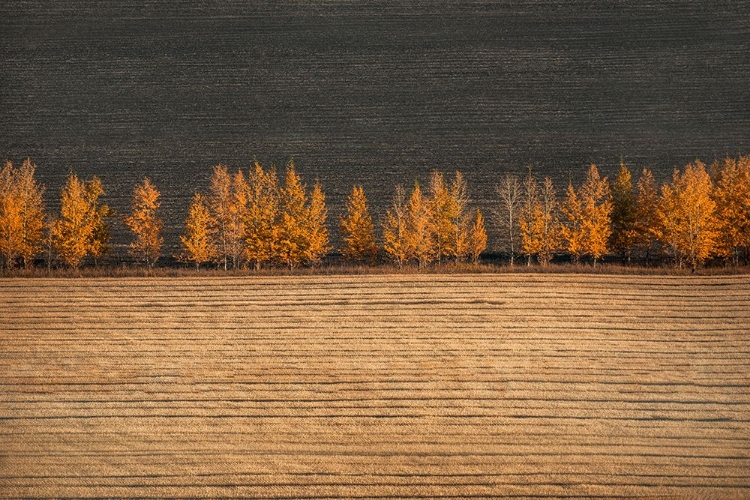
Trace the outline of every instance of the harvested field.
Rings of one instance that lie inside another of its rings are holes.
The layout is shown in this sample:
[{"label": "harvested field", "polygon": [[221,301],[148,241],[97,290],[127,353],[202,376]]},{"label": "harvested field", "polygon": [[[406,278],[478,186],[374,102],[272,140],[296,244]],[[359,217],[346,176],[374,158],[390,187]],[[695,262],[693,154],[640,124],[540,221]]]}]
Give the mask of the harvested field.
[{"label": "harvested field", "polygon": [[0,497],[237,497],[308,498],[499,496],[533,497],[656,496],[703,498],[750,498],[750,278],[746,276],[682,277],[575,275],[394,275],[237,278],[0,280]]}]

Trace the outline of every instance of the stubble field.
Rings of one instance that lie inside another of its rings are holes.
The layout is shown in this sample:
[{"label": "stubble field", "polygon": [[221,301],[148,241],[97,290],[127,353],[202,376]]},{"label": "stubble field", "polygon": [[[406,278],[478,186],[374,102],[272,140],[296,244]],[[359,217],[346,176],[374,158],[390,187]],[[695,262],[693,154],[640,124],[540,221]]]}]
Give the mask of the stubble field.
[{"label": "stubble field", "polygon": [[324,498],[496,496],[538,497],[645,496],[737,498],[750,496],[750,276],[690,277],[575,275],[385,275],[229,278],[87,279],[0,279],[0,497],[221,497]]}]

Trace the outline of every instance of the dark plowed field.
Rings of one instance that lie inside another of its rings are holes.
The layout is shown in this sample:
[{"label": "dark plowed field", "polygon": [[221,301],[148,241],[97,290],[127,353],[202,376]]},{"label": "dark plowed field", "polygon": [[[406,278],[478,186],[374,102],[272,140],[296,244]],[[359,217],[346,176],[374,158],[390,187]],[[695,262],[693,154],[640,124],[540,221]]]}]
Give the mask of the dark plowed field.
[{"label": "dark plowed field", "polygon": [[[248,167],[253,158],[282,167],[293,156],[306,183],[321,179],[335,224],[353,184],[362,184],[378,217],[390,206],[395,184],[425,183],[430,170],[465,172],[474,204],[488,214],[497,198],[493,188],[505,172],[525,173],[529,164],[539,176],[551,176],[560,192],[583,178],[590,161],[600,165],[603,175],[614,175],[621,158],[637,173],[649,166],[659,181],[670,178],[672,170],[698,158],[706,162],[750,152],[750,1],[636,0],[609,2],[598,0],[334,0],[196,0],[188,2],[149,0],[50,1],[0,1],[0,158],[19,163],[29,155],[36,162],[40,179],[47,185],[47,206],[57,207],[64,178],[71,169],[84,177],[101,176],[109,204],[120,213],[129,211],[133,187],[147,174],[161,191],[166,244],[174,253],[194,190],[206,188],[212,165],[224,161],[234,170]],[[130,242],[124,225],[116,224],[112,231],[117,245]]]}]

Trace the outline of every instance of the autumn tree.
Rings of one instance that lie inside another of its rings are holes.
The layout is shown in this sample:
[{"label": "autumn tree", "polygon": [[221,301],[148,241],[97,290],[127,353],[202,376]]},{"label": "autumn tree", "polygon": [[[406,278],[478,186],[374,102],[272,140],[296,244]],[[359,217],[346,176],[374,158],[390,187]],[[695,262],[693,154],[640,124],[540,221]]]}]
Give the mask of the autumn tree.
[{"label": "autumn tree", "polygon": [[558,212],[559,205],[555,188],[552,180],[548,177],[546,177],[540,189],[539,202],[539,209],[537,213],[540,222],[536,223],[540,228],[538,233],[539,241],[539,249],[537,255],[537,259],[542,266],[546,266],[551,260],[555,252],[560,248],[561,240],[561,230]]},{"label": "autumn tree", "polygon": [[450,193],[452,208],[452,218],[450,227],[453,233],[449,241],[448,248],[448,255],[452,256],[457,261],[463,260],[470,256],[471,251],[470,246],[470,215],[468,211],[468,204],[469,200],[467,184],[461,172],[456,171],[450,189]]},{"label": "autumn tree", "polygon": [[12,267],[18,255],[20,245],[18,228],[20,225],[20,217],[18,213],[15,189],[15,172],[11,162],[9,160],[0,171],[0,250],[3,260],[3,266]]},{"label": "autumn tree", "polygon": [[392,205],[387,211],[385,219],[383,222],[383,248],[387,256],[401,268],[408,260],[410,254],[409,249],[407,221],[407,207],[405,197],[405,191],[401,185],[397,185],[396,187]]},{"label": "autumn tree", "polygon": [[55,222],[52,232],[53,244],[55,252],[66,265],[77,269],[88,252],[89,244],[93,228],[88,218],[90,210],[88,204],[85,184],[78,179],[77,175],[70,173],[61,194],[61,203],[60,216]]},{"label": "autumn tree", "polygon": [[504,176],[496,187],[499,203],[495,213],[501,235],[501,245],[503,249],[509,253],[510,261],[512,267],[514,263],[514,257],[519,245],[519,222],[518,217],[522,199],[522,191],[521,184],[517,176],[509,173]]},{"label": "autumn tree", "polygon": [[88,250],[91,257],[93,257],[95,266],[98,265],[98,259],[107,253],[111,251],[110,243],[110,228],[109,219],[115,215],[115,212],[107,205],[101,202],[100,198],[104,195],[104,190],[101,181],[97,176],[93,176],[91,180],[86,183],[86,197],[89,211],[88,218],[92,228],[90,235],[89,246]]},{"label": "autumn tree", "polygon": [[712,254],[718,235],[718,226],[715,216],[716,203],[712,198],[712,183],[703,163],[698,161],[687,165],[682,173],[678,170],[674,170],[672,183],[662,186],[659,213],[662,239],[674,255],[677,265],[681,268],[686,261],[693,270]]},{"label": "autumn tree", "polygon": [[415,185],[406,207],[406,244],[408,260],[416,260],[419,268],[421,269],[434,260],[436,255],[436,249],[433,243],[434,227],[434,219],[428,199],[424,196],[418,183],[415,182]]},{"label": "autumn tree", "polygon": [[541,204],[539,198],[538,185],[530,169],[527,175],[522,182],[522,193],[519,214],[519,222],[520,248],[521,252],[527,256],[527,266],[531,265],[533,256],[538,255],[541,249],[542,220],[541,213]]},{"label": "autumn tree", "polygon": [[607,250],[607,245],[611,232],[611,216],[612,204],[608,180],[599,176],[597,166],[592,164],[589,169],[585,180],[577,194],[571,183],[568,188],[566,200],[563,205],[562,210],[566,217],[566,223],[563,229],[563,235],[567,243],[568,249],[576,262],[583,255],[591,256],[595,267],[597,261]]},{"label": "autumn tree", "polygon": [[451,241],[455,235],[454,226],[456,218],[456,211],[457,207],[445,182],[443,174],[437,171],[433,171],[430,177],[429,186],[429,197],[428,202],[429,206],[427,209],[432,216],[432,236],[434,248],[433,252],[435,260],[439,262],[446,256],[450,254]]},{"label": "autumn tree", "polygon": [[61,206],[60,217],[56,219],[51,230],[52,244],[56,253],[66,265],[77,269],[85,257],[92,256],[95,260],[109,250],[109,225],[106,218],[113,216],[113,211],[105,204],[101,203],[100,198],[104,193],[101,181],[95,175],[90,181],[84,182],[79,180],[76,174],[70,173],[61,194]]},{"label": "autumn tree", "polygon": [[325,196],[322,190],[320,183],[316,181],[310,194],[309,205],[305,213],[303,221],[304,240],[303,251],[305,261],[312,265],[319,265],[323,258],[331,249],[328,231],[326,226],[327,216],[327,209],[325,203]]},{"label": "autumn tree", "polygon": [[629,169],[621,162],[618,172],[610,186],[612,201],[610,246],[614,251],[618,252],[630,262],[636,237],[635,223],[636,209],[636,199]]},{"label": "autumn tree", "polygon": [[249,186],[245,177],[242,171],[238,169],[232,179],[232,187],[229,202],[229,212],[226,225],[227,253],[231,260],[233,269],[238,269],[243,259],[245,252],[246,221],[248,210],[248,202]]},{"label": "autumn tree", "polygon": [[633,230],[633,241],[635,248],[642,252],[647,263],[651,256],[658,241],[661,232],[659,228],[660,222],[658,213],[659,205],[659,193],[658,188],[651,171],[644,167],[637,184],[637,192],[635,200],[635,208]]},{"label": "autumn tree", "polygon": [[546,266],[550,261],[555,251],[559,249],[561,236],[559,223],[557,194],[552,181],[548,176],[540,187],[530,173],[523,183],[523,201],[520,216],[520,222],[521,248],[528,257],[527,265],[530,265],[532,256],[536,256],[537,260],[541,265]]},{"label": "autumn tree", "polygon": [[564,220],[561,226],[561,237],[564,244],[564,248],[571,256],[573,261],[577,263],[585,252],[585,237],[584,213],[583,204],[571,181],[566,191],[565,198],[560,207]]},{"label": "autumn tree", "polygon": [[712,167],[714,186],[712,197],[716,204],[717,237],[715,245],[715,250],[718,255],[738,265],[741,253],[747,250],[750,245],[750,155],[738,159],[730,158],[725,158],[721,164],[715,163]]},{"label": "autumn tree", "polygon": [[232,192],[232,179],[226,166],[221,163],[213,167],[213,173],[210,184],[209,193],[206,201],[212,215],[211,219],[215,225],[215,234],[216,246],[219,261],[225,271],[228,267],[229,251],[228,232],[231,214],[230,207],[230,200]]},{"label": "autumn tree", "polygon": [[183,247],[183,251],[178,257],[180,261],[193,262],[198,270],[201,264],[214,260],[219,254],[215,242],[216,224],[207,203],[200,194],[196,193],[190,206],[188,216],[185,223],[185,234],[180,237]]},{"label": "autumn tree", "polygon": [[233,269],[237,269],[244,251],[245,230],[244,226],[247,207],[247,184],[243,174],[239,170],[233,177],[225,165],[219,164],[214,167],[207,201],[216,225],[216,244],[219,255],[219,260],[224,269],[228,269],[230,261]]},{"label": "autumn tree", "polygon": [[475,213],[474,219],[468,234],[468,243],[467,250],[473,264],[476,264],[479,260],[481,253],[486,249],[487,243],[487,235],[485,227],[483,215],[478,208]]},{"label": "autumn tree", "polygon": [[369,212],[367,201],[363,188],[355,185],[347,200],[346,213],[340,220],[340,230],[344,244],[342,252],[347,260],[360,262],[364,261],[373,262],[377,257],[378,248],[375,240],[373,220]]},{"label": "autumn tree", "polygon": [[301,264],[305,257],[307,241],[307,234],[304,225],[308,213],[306,205],[307,201],[306,189],[295,169],[294,163],[290,161],[286,170],[285,183],[280,195],[280,217],[275,230],[277,249],[277,260],[291,269]]},{"label": "autumn tree", "polygon": [[258,270],[264,265],[271,263],[275,258],[277,250],[278,225],[280,217],[280,190],[278,184],[278,179],[275,169],[264,170],[260,163],[256,161],[248,176],[247,186],[247,207],[244,218],[245,257]]},{"label": "autumn tree", "polygon": [[44,228],[44,212],[43,199],[44,188],[35,180],[34,175],[36,166],[27,158],[19,169],[14,168],[11,162],[7,162],[0,172],[0,251],[2,255],[4,264],[11,267],[18,257],[22,258],[25,268],[33,262],[33,258],[41,251]]},{"label": "autumn tree", "polygon": [[160,255],[163,238],[160,234],[163,227],[163,223],[156,213],[162,203],[159,201],[160,193],[147,177],[141,183],[135,187],[131,213],[123,219],[125,223],[134,235],[135,239],[130,245],[130,253],[137,258],[145,262],[147,268],[151,268]]}]

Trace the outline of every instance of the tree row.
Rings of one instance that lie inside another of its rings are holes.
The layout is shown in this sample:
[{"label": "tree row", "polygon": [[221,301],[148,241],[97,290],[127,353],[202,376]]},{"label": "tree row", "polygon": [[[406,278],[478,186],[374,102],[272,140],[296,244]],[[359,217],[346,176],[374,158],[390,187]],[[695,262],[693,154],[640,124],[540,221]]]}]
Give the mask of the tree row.
[{"label": "tree row", "polygon": [[[504,175],[496,187],[497,201],[492,214],[501,234],[497,245],[510,259],[511,266],[518,255],[546,266],[556,256],[567,255],[574,261],[588,260],[594,264],[605,255],[618,254],[623,260],[647,263],[668,259],[678,266],[697,267],[712,258],[739,265],[750,258],[750,155],[714,163],[709,169],[700,160],[674,171],[671,181],[659,187],[650,171],[644,168],[635,186],[629,169],[622,163],[613,181],[601,176],[596,165],[591,165],[581,186],[570,184],[560,197],[550,177],[540,180],[530,171],[526,176]],[[290,161],[280,178],[275,168],[266,169],[257,162],[246,172],[230,173],[225,165],[215,165],[207,192],[195,194],[188,211],[177,259],[198,267],[210,263],[224,269],[317,266],[331,250],[325,194],[317,181],[309,190]],[[468,187],[460,171],[450,178],[433,171],[425,190],[417,182],[409,192],[397,185],[391,205],[378,225],[374,221],[362,186],[353,186],[342,217],[337,222],[342,244],[339,251],[347,261],[373,264],[387,259],[399,267],[414,264],[422,268],[434,262],[476,262],[488,243],[482,211],[469,209]],[[101,200],[105,192],[98,177],[83,181],[71,172],[61,192],[59,214],[46,215],[43,203],[44,186],[34,179],[35,165],[28,159],[18,168],[8,161],[0,171],[0,251],[4,268],[27,267],[42,256],[50,267],[54,262],[76,269],[87,259],[95,263],[110,250],[110,227],[114,212]],[[129,253],[149,268],[162,256],[164,223],[159,215],[160,193],[147,177],[134,189],[131,211],[121,217],[132,234]]]},{"label": "tree row", "polygon": [[650,170],[642,169],[637,185],[633,185],[631,171],[622,163],[613,181],[600,176],[596,165],[591,165],[582,185],[576,189],[571,182],[560,200],[549,177],[540,185],[531,173],[523,179],[513,175],[506,175],[497,186],[499,204],[495,214],[502,231],[502,245],[511,256],[520,254],[545,264],[558,252],[568,253],[574,262],[586,257],[595,264],[605,254],[618,254],[628,263],[635,259],[647,264],[657,259],[669,259],[679,268],[689,265],[693,270],[712,257],[737,265],[741,262],[747,263],[750,256],[750,156],[726,158],[708,168],[698,160],[674,171],[670,182],[658,187]]}]

